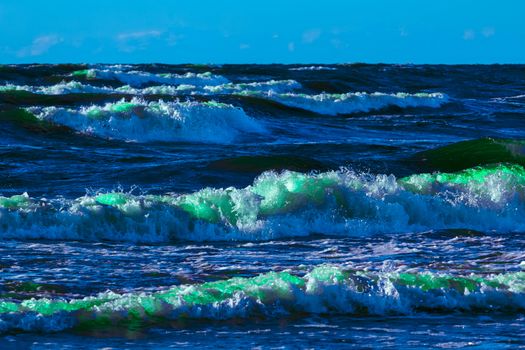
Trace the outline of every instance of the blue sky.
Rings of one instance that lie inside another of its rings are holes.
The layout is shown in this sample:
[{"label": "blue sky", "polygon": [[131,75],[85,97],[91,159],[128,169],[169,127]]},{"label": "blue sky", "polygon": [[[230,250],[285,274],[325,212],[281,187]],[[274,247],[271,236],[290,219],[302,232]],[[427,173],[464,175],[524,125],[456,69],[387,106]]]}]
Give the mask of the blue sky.
[{"label": "blue sky", "polygon": [[59,62],[94,62],[235,63],[333,63],[337,62],[438,63],[525,63],[525,0],[476,1],[458,0],[427,1],[423,0],[326,0],[316,1],[274,0],[254,1],[244,0],[187,1],[170,0],[104,0],[1,0],[0,5],[0,63]]}]

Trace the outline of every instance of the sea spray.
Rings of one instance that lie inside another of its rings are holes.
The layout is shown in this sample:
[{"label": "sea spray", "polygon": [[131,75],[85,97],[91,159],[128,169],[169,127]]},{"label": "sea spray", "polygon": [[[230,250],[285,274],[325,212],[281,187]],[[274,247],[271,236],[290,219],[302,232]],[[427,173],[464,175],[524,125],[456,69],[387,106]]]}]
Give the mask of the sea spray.
[{"label": "sea spray", "polygon": [[244,133],[264,133],[264,127],[256,120],[246,115],[242,109],[231,105],[212,101],[208,102],[166,102],[162,100],[147,102],[139,98],[134,98],[100,106],[94,105],[81,107],[77,109],[52,107],[31,107],[26,109],[40,120],[68,127],[81,133],[104,138],[140,142],[163,141],[184,141],[222,143],[230,143]]},{"label": "sea spray", "polygon": [[271,91],[267,93],[251,92],[248,91],[241,94],[268,99],[284,105],[326,115],[351,114],[357,112],[367,112],[373,110],[379,110],[390,106],[394,106],[402,108],[413,107],[428,107],[437,108],[449,101],[448,96],[442,93],[416,93],[418,94],[398,93],[388,94],[376,92],[377,93],[361,93],[363,92],[340,94],[333,94],[323,93],[315,95],[292,93],[275,93]]},{"label": "sea spray", "polygon": [[419,174],[399,179],[393,176],[362,174],[347,170],[333,171],[315,174],[305,174],[289,171],[280,173],[266,172],[255,179],[253,184],[245,188],[205,188],[194,193],[175,195],[148,195],[136,196],[126,193],[114,192],[82,197],[74,200],[60,199],[43,201],[26,195],[0,198],[0,237],[21,239],[30,238],[131,241],[140,242],[166,242],[180,239],[200,241],[205,240],[234,240],[251,241],[316,234],[354,236],[382,233],[396,233],[440,229],[470,229],[484,231],[497,230],[511,232],[525,229],[522,218],[525,213],[525,170],[519,165],[500,165],[468,169],[458,173]]},{"label": "sea spray", "polygon": [[519,272],[488,275],[453,275],[442,273],[422,272],[416,273],[399,271],[375,273],[357,270],[346,270],[336,266],[322,265],[314,268],[302,277],[286,271],[265,273],[254,277],[236,277],[225,280],[196,284],[179,285],[153,292],[132,292],[123,294],[110,291],[81,299],[29,299],[21,301],[9,301],[0,299],[0,332],[15,331],[58,331],[78,327],[95,329],[99,327],[109,328],[130,324],[137,321],[146,326],[169,320],[186,319],[202,319],[223,320],[256,316],[271,318],[299,314],[338,314],[358,316],[377,315],[405,315],[423,312],[453,313],[492,312],[523,312],[525,308],[525,273]]}]

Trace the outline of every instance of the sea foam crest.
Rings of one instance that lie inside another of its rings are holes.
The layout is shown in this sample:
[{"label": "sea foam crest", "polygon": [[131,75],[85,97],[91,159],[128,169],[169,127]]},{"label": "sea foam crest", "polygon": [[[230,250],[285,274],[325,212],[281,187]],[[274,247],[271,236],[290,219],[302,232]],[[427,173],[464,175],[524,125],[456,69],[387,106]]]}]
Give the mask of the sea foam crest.
[{"label": "sea foam crest", "polygon": [[94,105],[75,109],[52,107],[33,107],[26,109],[41,120],[68,127],[79,132],[105,138],[139,142],[162,141],[181,141],[227,143],[231,142],[244,133],[257,133],[264,132],[263,126],[257,121],[246,115],[242,109],[226,104],[215,102],[165,102],[161,100],[152,102],[147,102],[137,97],[129,101],[124,100],[114,103],[108,103],[102,106]]},{"label": "sea foam crest", "polygon": [[8,84],[0,86],[0,92],[13,91],[26,91],[31,92],[37,94],[52,95],[56,95],[80,93],[114,93],[119,92],[114,89],[110,87],[101,87],[80,83],[82,82],[72,81],[67,82],[65,81],[60,82],[60,83],[48,86],[40,86],[20,85]]},{"label": "sea foam crest", "polygon": [[324,66],[301,66],[303,67],[299,67],[289,68],[290,71],[320,71],[325,70],[330,71],[337,70],[337,68],[336,67]]},{"label": "sea foam crest", "polygon": [[261,174],[249,187],[220,189],[208,188],[189,194],[159,196],[155,195],[136,196],[125,193],[112,192],[70,200],[63,199],[45,200],[31,198],[27,195],[0,198],[0,237],[20,239],[29,238],[132,241],[143,242],[166,242],[180,239],[193,240],[240,240],[249,241],[315,234],[338,235],[366,235],[378,233],[394,233],[447,229],[470,229],[488,232],[492,230],[503,232],[524,231],[525,225],[522,219],[525,214],[525,169],[517,165],[498,165],[500,166],[473,168],[457,173],[421,174],[399,179],[393,176],[360,174],[345,170],[314,174],[305,174],[288,171],[282,173],[268,172]]},{"label": "sea foam crest", "polygon": [[301,88],[301,84],[293,80],[272,80],[268,81],[245,83],[231,83],[216,85],[195,86],[190,84],[175,85],[163,85],[151,86],[143,88],[134,88],[129,85],[117,88],[116,91],[122,93],[126,93],[138,95],[179,95],[183,94],[200,95],[238,94],[248,93],[267,92],[281,93],[295,90]]},{"label": "sea foam crest", "polygon": [[302,88],[301,84],[294,80],[269,80],[271,81],[266,81],[246,83],[232,83],[224,84],[216,86],[205,86],[204,89],[206,91],[217,94],[233,94],[245,91],[270,92],[277,93],[282,93]]},{"label": "sea foam crest", "polygon": [[240,277],[200,284],[174,286],[170,288],[153,292],[134,292],[123,294],[108,292],[81,299],[31,299],[20,301],[0,300],[0,332],[19,331],[58,331],[79,326],[83,328],[120,326],[132,323],[147,326],[181,318],[226,320],[233,318],[248,318],[252,316],[272,318],[298,314],[340,314],[357,316],[376,315],[404,315],[425,312],[449,313],[498,312],[516,313],[525,311],[525,272],[519,272],[488,275],[471,275],[463,276],[426,272],[415,273],[403,272],[382,272],[350,271],[334,266],[320,265],[301,277],[287,271],[270,272],[249,278]]},{"label": "sea foam crest", "polygon": [[322,93],[317,95],[313,95],[292,93],[275,93],[271,91],[267,93],[258,93],[246,92],[243,94],[269,99],[287,106],[306,110],[321,114],[328,115],[349,114],[357,112],[365,112],[373,110],[379,110],[391,106],[395,106],[403,108],[410,107],[431,107],[436,108],[448,102],[448,96],[442,93],[422,93],[410,94],[401,92],[392,94],[378,93],[380,92],[368,93],[359,92],[355,93],[335,94]]},{"label": "sea foam crest", "polygon": [[106,86],[102,87],[85,84],[75,81],[71,81],[67,82],[63,81],[57,84],[48,86],[36,86],[8,84],[0,86],[0,92],[17,91],[28,91],[36,94],[53,95],[80,93],[124,94],[141,95],[171,95],[175,96],[186,95],[205,95],[228,94],[237,94],[247,92],[266,92],[283,93],[292,91],[301,88],[301,84],[293,80],[272,80],[268,81],[245,83],[229,83],[218,85],[208,85],[200,86],[188,84],[168,85],[155,85],[142,88],[138,88],[127,85],[115,88]]},{"label": "sea foam crest", "polygon": [[83,77],[87,79],[117,80],[134,87],[139,87],[148,83],[155,83],[175,85],[183,84],[187,84],[199,86],[214,85],[224,84],[230,82],[224,77],[219,75],[215,75],[209,72],[201,73],[194,73],[190,72],[183,74],[162,73],[156,74],[140,71],[124,71],[105,69],[98,69],[93,68],[89,69],[76,71],[71,74],[74,77]]}]

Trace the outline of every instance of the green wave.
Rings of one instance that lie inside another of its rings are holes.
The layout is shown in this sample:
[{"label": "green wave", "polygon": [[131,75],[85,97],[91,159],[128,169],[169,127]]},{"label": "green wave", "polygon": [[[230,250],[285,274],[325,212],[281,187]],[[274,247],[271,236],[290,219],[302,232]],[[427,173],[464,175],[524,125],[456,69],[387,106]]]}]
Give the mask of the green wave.
[{"label": "green wave", "polygon": [[525,170],[521,165],[509,164],[499,164],[472,168],[453,173],[427,173],[408,176],[400,179],[399,182],[408,190],[420,193],[425,193],[436,192],[435,187],[437,185],[451,187],[461,186],[467,188],[471,191],[484,192],[490,193],[493,190],[498,192],[499,188],[487,187],[496,185],[493,180],[497,180],[497,185],[501,186],[505,186],[510,190],[523,191],[525,184]]},{"label": "green wave", "polygon": [[30,203],[31,202],[29,197],[26,192],[22,195],[16,195],[9,197],[0,197],[0,207],[2,207],[8,209],[16,209],[23,208],[27,207]]},{"label": "green wave", "polygon": [[440,93],[420,93],[410,94],[401,92],[393,94],[378,93],[357,93],[333,94],[323,93],[316,95],[312,95],[301,93],[283,93],[248,91],[241,91],[240,95],[249,97],[264,98],[292,108],[297,108],[316,113],[326,115],[347,115],[359,112],[365,112],[382,109],[395,106],[400,108],[417,107],[426,107],[437,108],[444,104],[448,103],[449,99],[447,95]]},{"label": "green wave", "polygon": [[0,122],[6,122],[15,126],[23,128],[27,130],[39,132],[46,132],[54,130],[58,131],[58,127],[47,121],[42,120],[36,117],[35,115],[24,109],[16,108],[10,108],[5,110],[0,110]]},{"label": "green wave", "polygon": [[435,170],[446,171],[456,171],[477,166],[498,163],[513,163],[525,166],[525,140],[519,140],[505,139],[484,138],[474,140],[464,141],[434,149],[418,153],[414,158],[423,165]]},{"label": "green wave", "polygon": [[[311,205],[321,206],[328,201],[334,200],[340,209],[353,208],[345,199],[345,193],[349,188],[353,190],[364,190],[370,185],[358,178],[341,178],[337,172],[329,172],[316,175],[311,175],[294,172],[285,172],[278,176],[272,175],[262,176],[255,180],[254,184],[245,190],[240,190],[231,188],[226,190],[206,189],[176,198],[171,201],[196,218],[214,222],[225,220],[231,224],[235,225],[240,221],[251,221],[261,217],[286,213]],[[491,182],[496,182],[512,192],[516,190],[522,193],[525,188],[525,169],[518,165],[496,165],[498,166],[480,167],[474,168],[455,173],[420,174],[402,178],[397,181],[401,189],[411,192],[429,194],[450,189],[461,190],[481,198],[497,200],[491,190],[497,191],[500,196],[505,192],[501,188],[486,187]],[[260,200],[254,211],[246,194],[239,191],[246,191],[253,195],[259,196]],[[238,200],[244,198],[245,202]]]},{"label": "green wave", "polygon": [[96,71],[93,69],[83,69],[81,70],[77,70],[72,72],[71,75],[75,77],[81,77],[87,79],[95,79],[96,77]]},{"label": "green wave", "polygon": [[242,109],[226,104],[213,101],[204,102],[176,101],[165,102],[162,100],[150,101],[135,97],[129,100],[124,99],[100,105],[83,106],[77,109],[54,107],[30,107],[26,110],[34,115],[39,120],[67,128],[86,135],[91,135],[101,138],[140,142],[177,142],[182,141],[220,143],[229,143],[248,134],[266,132],[264,126],[255,119],[248,116]]},{"label": "green wave", "polygon": [[525,169],[519,165],[500,164],[473,168],[454,173],[433,173],[419,174],[397,179],[393,176],[364,174],[344,170],[305,174],[291,171],[262,173],[251,185],[244,188],[205,188],[193,193],[181,194],[136,196],[129,193],[115,192],[88,195],[75,199],[45,199],[31,198],[27,194],[0,198],[0,236],[4,239],[44,238],[53,239],[107,240],[149,242],[165,242],[179,239],[196,240],[263,240],[294,236],[306,236],[313,233],[332,235],[360,235],[446,229],[466,229],[482,231],[518,232],[525,229],[522,218],[525,213]]},{"label": "green wave", "polygon": [[[517,272],[483,276],[479,275],[460,276],[427,272],[416,273],[404,272],[370,272],[323,265],[315,268],[302,277],[287,271],[266,273],[250,278],[238,277],[225,280],[191,285],[180,285],[152,293],[138,292],[123,294],[109,292],[81,299],[29,299],[19,302],[0,300],[0,330],[59,330],[72,327],[114,326],[139,320],[146,325],[168,320],[193,318],[206,319],[227,319],[235,317],[247,318],[258,315],[273,317],[277,315],[312,313],[316,314],[333,313],[359,315],[409,314],[422,311],[441,312],[493,312],[497,311],[516,312],[525,310],[525,272]],[[24,323],[18,322],[23,317]]]}]

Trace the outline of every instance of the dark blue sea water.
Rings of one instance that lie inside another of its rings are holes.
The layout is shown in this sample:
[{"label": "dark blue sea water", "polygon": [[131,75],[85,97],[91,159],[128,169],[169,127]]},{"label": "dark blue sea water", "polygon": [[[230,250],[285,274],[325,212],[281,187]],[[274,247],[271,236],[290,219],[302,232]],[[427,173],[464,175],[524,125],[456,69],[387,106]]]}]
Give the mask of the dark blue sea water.
[{"label": "dark blue sea water", "polygon": [[0,73],[0,348],[50,349],[65,348],[429,348],[525,348],[525,93],[525,65],[463,66],[401,65],[151,65],[3,65]]}]

